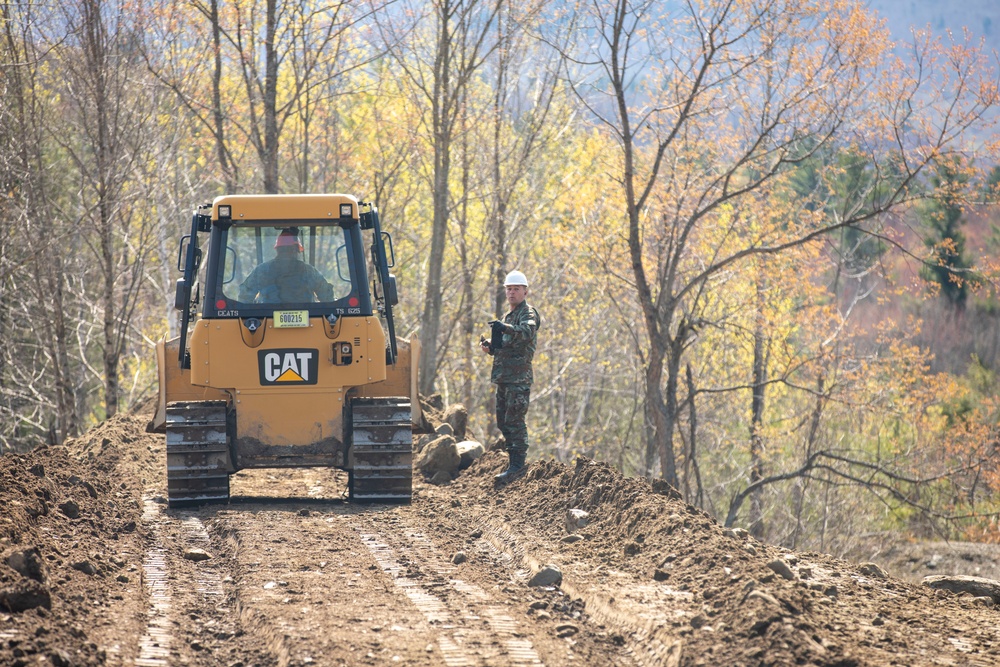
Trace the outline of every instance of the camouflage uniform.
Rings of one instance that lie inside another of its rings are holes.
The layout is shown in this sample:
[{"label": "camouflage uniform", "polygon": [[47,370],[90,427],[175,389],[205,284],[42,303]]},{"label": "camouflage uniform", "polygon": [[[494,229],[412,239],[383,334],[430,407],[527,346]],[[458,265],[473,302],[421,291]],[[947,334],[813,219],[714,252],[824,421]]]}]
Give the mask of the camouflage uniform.
[{"label": "camouflage uniform", "polygon": [[530,388],[533,381],[532,360],[536,346],[536,337],[541,321],[537,310],[525,301],[506,314],[501,321],[513,328],[512,332],[503,334],[503,347],[493,353],[494,358],[491,377],[491,381],[497,385],[496,400],[496,424],[504,436],[508,453],[524,454],[528,448],[528,437],[525,419],[530,397]]},{"label": "camouflage uniform", "polygon": [[333,300],[334,293],[332,285],[312,266],[297,258],[277,257],[256,267],[241,285],[239,299],[242,303],[294,303],[319,301],[324,302]]}]

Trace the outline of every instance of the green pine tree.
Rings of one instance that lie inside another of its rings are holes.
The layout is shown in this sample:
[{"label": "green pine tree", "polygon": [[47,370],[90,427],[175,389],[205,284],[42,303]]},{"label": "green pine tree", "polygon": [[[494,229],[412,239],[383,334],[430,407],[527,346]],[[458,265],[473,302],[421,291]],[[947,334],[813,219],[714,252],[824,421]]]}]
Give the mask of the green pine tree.
[{"label": "green pine tree", "polygon": [[924,241],[931,250],[931,254],[921,272],[923,278],[939,286],[943,297],[951,304],[959,309],[964,308],[971,288],[978,284],[978,279],[972,270],[973,266],[966,253],[966,239],[961,229],[965,222],[962,202],[968,189],[969,177],[959,160],[936,162],[934,173],[931,177],[932,195],[919,210],[919,218],[929,232]]}]

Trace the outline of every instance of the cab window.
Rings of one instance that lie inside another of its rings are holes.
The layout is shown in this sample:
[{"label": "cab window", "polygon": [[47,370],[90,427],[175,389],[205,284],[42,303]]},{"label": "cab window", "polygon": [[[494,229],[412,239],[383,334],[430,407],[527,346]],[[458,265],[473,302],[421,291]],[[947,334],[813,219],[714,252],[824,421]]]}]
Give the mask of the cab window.
[{"label": "cab window", "polygon": [[340,226],[276,226],[254,227],[233,225],[223,236],[226,249],[221,278],[221,291],[226,300],[246,304],[265,304],[278,306],[332,303],[350,295],[353,291],[348,252],[344,231]]}]

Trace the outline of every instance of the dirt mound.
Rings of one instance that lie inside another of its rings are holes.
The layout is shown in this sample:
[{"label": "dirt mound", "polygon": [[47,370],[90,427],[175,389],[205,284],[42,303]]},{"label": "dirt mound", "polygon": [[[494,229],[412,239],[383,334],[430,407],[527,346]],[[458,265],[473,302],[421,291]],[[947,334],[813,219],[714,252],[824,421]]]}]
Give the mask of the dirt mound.
[{"label": "dirt mound", "polygon": [[24,454],[0,456],[0,624],[0,665],[44,664],[103,665],[108,650],[97,641],[102,626],[111,622],[107,610],[127,596],[140,594],[142,486],[151,469],[156,439],[144,434],[147,417],[123,416],[108,420],[80,438],[58,447],[43,447]]},{"label": "dirt mound", "polygon": [[[954,596],[892,578],[876,566],[855,564],[818,553],[795,553],[753,540],[745,531],[724,529],[711,516],[681,501],[670,487],[623,477],[609,466],[582,458],[572,467],[550,461],[532,463],[522,478],[498,489],[492,479],[506,461],[502,453],[488,453],[448,490],[464,504],[482,505],[564,570],[581,575],[592,600],[614,600],[625,576],[637,589],[666,595],[677,605],[674,618],[661,640],[671,642],[671,653],[681,665],[869,665],[928,664],[932,655],[959,664],[1000,664],[1000,645],[995,630],[997,611],[968,596]],[[567,545],[565,518],[570,509],[587,511],[590,523],[574,532],[583,539]],[[628,600],[634,611],[641,608],[643,598]]]}]

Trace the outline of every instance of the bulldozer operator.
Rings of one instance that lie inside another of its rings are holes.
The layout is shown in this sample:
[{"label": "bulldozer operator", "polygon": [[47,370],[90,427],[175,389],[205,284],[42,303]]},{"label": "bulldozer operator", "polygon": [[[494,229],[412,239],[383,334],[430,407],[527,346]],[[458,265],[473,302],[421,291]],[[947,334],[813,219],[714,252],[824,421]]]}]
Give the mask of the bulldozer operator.
[{"label": "bulldozer operator", "polygon": [[258,265],[243,282],[240,287],[239,300],[244,303],[284,303],[323,302],[332,301],[334,297],[334,289],[318,270],[302,259],[303,246],[298,237],[298,228],[291,227],[283,230],[276,239],[274,246],[276,255],[274,259]]}]

